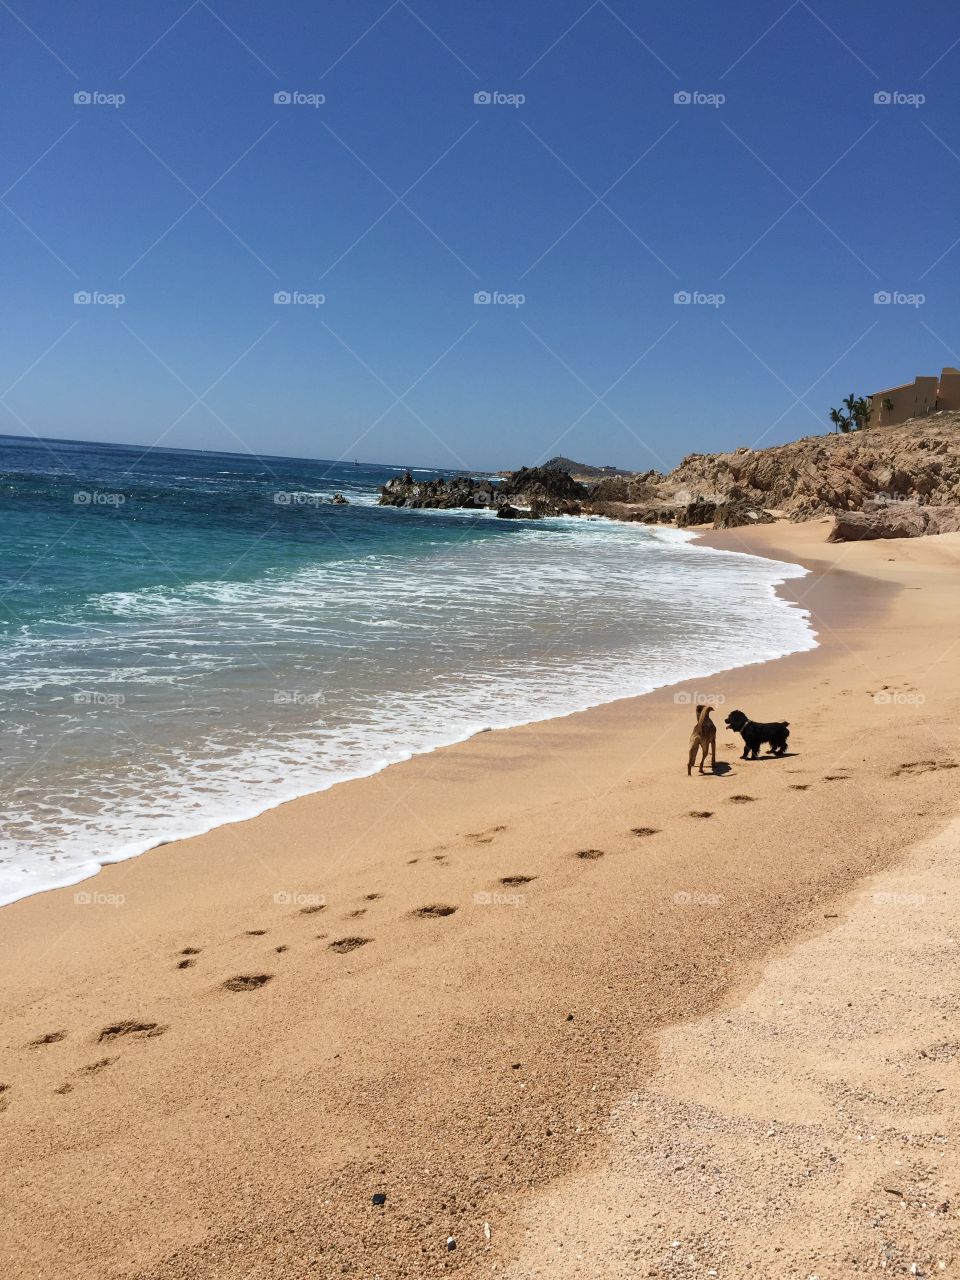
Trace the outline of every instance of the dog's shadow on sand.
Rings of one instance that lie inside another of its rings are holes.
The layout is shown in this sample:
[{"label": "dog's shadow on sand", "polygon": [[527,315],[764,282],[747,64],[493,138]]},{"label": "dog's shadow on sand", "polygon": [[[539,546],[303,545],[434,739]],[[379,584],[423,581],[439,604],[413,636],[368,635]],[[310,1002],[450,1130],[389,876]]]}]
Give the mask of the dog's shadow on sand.
[{"label": "dog's shadow on sand", "polygon": [[[738,757],[735,763],[739,765],[750,765],[771,762],[795,757],[799,753],[787,751],[781,756],[766,754],[759,757],[755,760],[751,759],[745,760]],[[717,761],[713,767],[712,776],[724,776],[732,772],[734,765],[723,761]],[[710,771],[706,769],[703,776],[711,776]]]}]

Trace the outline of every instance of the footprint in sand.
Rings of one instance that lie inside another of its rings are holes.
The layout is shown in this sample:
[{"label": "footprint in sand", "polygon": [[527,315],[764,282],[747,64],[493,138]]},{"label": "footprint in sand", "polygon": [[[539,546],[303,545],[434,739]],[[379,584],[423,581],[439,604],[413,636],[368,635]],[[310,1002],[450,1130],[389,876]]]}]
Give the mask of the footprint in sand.
[{"label": "footprint in sand", "polygon": [[267,933],[267,929],[252,929],[244,931],[246,936],[255,936],[253,937],[263,936]]},{"label": "footprint in sand", "polygon": [[0,1083],[0,1111],[4,1111],[9,1104],[10,1098],[10,1086],[4,1083]]},{"label": "footprint in sand", "polygon": [[280,944],[274,948],[275,953],[280,954],[284,953],[289,949],[287,944]]},{"label": "footprint in sand", "polygon": [[419,862],[419,858],[413,858],[409,859],[407,865],[414,865]]},{"label": "footprint in sand", "polygon": [[707,819],[713,816],[713,811],[703,811],[695,810],[689,812],[689,816],[701,819]]},{"label": "footprint in sand", "polygon": [[195,959],[189,957],[180,960],[175,967],[179,970],[185,970],[194,967],[196,962]]},{"label": "footprint in sand", "polygon": [[500,883],[505,886],[517,886],[527,884],[532,882],[538,877],[520,874],[504,876],[500,879]]},{"label": "footprint in sand", "polygon": [[492,842],[494,835],[507,829],[505,825],[500,824],[481,832],[477,832],[465,833],[464,838],[473,840],[474,842],[482,844],[488,844]]},{"label": "footprint in sand", "polygon": [[808,784],[790,784],[790,789],[800,791],[804,791],[808,790],[811,784],[807,783]]},{"label": "footprint in sand", "polygon": [[647,837],[659,833],[659,829],[649,827],[642,826],[631,828],[631,834],[639,838]]},{"label": "footprint in sand", "polygon": [[383,894],[376,892],[365,894],[365,900],[370,902],[380,900]]},{"label": "footprint in sand", "polygon": [[98,1037],[98,1043],[111,1042],[123,1037],[133,1036],[138,1039],[152,1038],[163,1034],[167,1027],[154,1022],[141,1022],[129,1020],[124,1020],[107,1026],[102,1029]]},{"label": "footprint in sand", "polygon": [[433,860],[437,862],[442,863],[446,861],[447,855],[445,854],[437,854],[433,856]]},{"label": "footprint in sand", "polygon": [[596,860],[604,856],[604,851],[596,849],[584,849],[576,852],[574,856],[582,860]]},{"label": "footprint in sand", "polygon": [[226,980],[222,985],[224,989],[233,992],[244,992],[258,989],[271,981],[274,975],[262,974],[239,975]]},{"label": "footprint in sand", "polygon": [[101,1058],[80,1068],[75,1074],[84,1077],[98,1074],[118,1060],[117,1055]]},{"label": "footprint in sand", "polygon": [[848,775],[842,774],[833,774],[829,775],[824,775],[823,780],[830,781],[840,781],[851,780]]},{"label": "footprint in sand", "polygon": [[742,794],[734,794],[729,797],[729,801],[732,803],[736,803],[740,804],[752,802],[756,799],[750,795]]},{"label": "footprint in sand", "polygon": [[917,774],[945,769],[953,769],[958,767],[957,762],[947,761],[940,762],[933,760],[923,760],[901,764],[894,772],[893,776],[898,777],[904,774],[911,776]]},{"label": "footprint in sand", "polygon": [[367,908],[361,907],[348,912],[344,915],[343,919],[352,919],[359,918],[365,915],[367,911]]},{"label": "footprint in sand", "polygon": [[300,909],[299,914],[309,915],[324,911],[326,907],[326,903],[315,903],[303,907]]},{"label": "footprint in sand", "polygon": [[35,1048],[60,1042],[66,1038],[67,1034],[67,1030],[57,1030],[40,1036],[29,1043],[26,1047]]},{"label": "footprint in sand", "polygon": [[200,955],[202,949],[194,947],[185,947],[178,953],[182,956],[193,957]]},{"label": "footprint in sand", "polygon": [[441,904],[432,904],[416,908],[412,914],[419,918],[440,918],[449,916],[455,913],[457,907]]},{"label": "footprint in sand", "polygon": [[339,954],[345,954],[365,945],[371,941],[368,937],[350,936],[333,941],[329,944],[329,948]]}]

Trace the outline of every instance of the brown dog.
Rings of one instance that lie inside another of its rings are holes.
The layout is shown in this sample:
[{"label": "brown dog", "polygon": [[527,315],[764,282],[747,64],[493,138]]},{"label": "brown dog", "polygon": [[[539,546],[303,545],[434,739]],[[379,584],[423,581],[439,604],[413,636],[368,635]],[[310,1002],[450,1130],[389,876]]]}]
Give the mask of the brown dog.
[{"label": "brown dog", "polygon": [[702,775],[709,750],[711,754],[711,767],[715,772],[716,764],[716,728],[711,719],[712,708],[706,705],[702,705],[697,708],[697,722],[690,739],[687,773],[689,777],[696,760],[698,749],[703,750],[699,766],[699,771]]}]

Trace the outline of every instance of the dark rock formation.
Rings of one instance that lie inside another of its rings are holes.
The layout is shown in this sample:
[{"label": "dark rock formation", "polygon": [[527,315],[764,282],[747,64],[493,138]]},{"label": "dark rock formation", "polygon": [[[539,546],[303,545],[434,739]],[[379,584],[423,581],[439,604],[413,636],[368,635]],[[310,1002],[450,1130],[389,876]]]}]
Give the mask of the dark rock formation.
[{"label": "dark rock formation", "polygon": [[392,479],[381,489],[380,504],[412,508],[438,508],[497,509],[504,505],[529,509],[529,514],[521,512],[527,518],[541,518],[545,516],[580,513],[582,501],[588,490],[562,471],[539,468],[523,468],[508,477],[498,485],[489,480],[477,480],[469,476],[456,476],[448,479],[416,481],[409,471]]},{"label": "dark rock formation", "polygon": [[739,500],[723,503],[718,505],[714,516],[713,527],[717,529],[741,527],[759,523],[775,523],[775,518],[766,511],[751,504]]},{"label": "dark rock formation", "polygon": [[385,505],[412,508],[452,509],[457,508],[480,509],[496,506],[498,487],[488,480],[476,480],[469,476],[454,476],[448,480],[443,477],[433,480],[417,481],[408,470],[401,475],[393,478],[382,488],[379,503]]},{"label": "dark rock formation", "polygon": [[573,479],[565,472],[550,468],[529,468],[523,467],[502,482],[497,491],[505,498],[514,498],[522,505],[534,508],[536,512],[535,518],[548,515],[581,514],[582,502],[587,496],[587,488]]}]

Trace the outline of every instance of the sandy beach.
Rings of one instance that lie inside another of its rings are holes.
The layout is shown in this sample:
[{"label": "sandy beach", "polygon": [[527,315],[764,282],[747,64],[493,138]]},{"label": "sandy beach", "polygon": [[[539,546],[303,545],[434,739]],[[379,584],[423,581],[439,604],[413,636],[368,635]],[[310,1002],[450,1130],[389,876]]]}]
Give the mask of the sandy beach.
[{"label": "sandy beach", "polygon": [[[823,521],[704,534],[711,545],[803,563],[812,573],[782,589],[811,613],[819,649],[550,721],[484,735],[103,870],[96,878],[4,907],[0,1128],[5,1216],[0,1271],[19,1280],[325,1277],[715,1275],[723,1277],[957,1274],[957,1064],[960,1060],[956,902],[960,723],[956,677],[960,535],[828,546]],[[731,709],[792,723],[789,756],[746,763],[721,719]],[[686,750],[696,696],[720,701],[717,775],[686,777]]]}]

